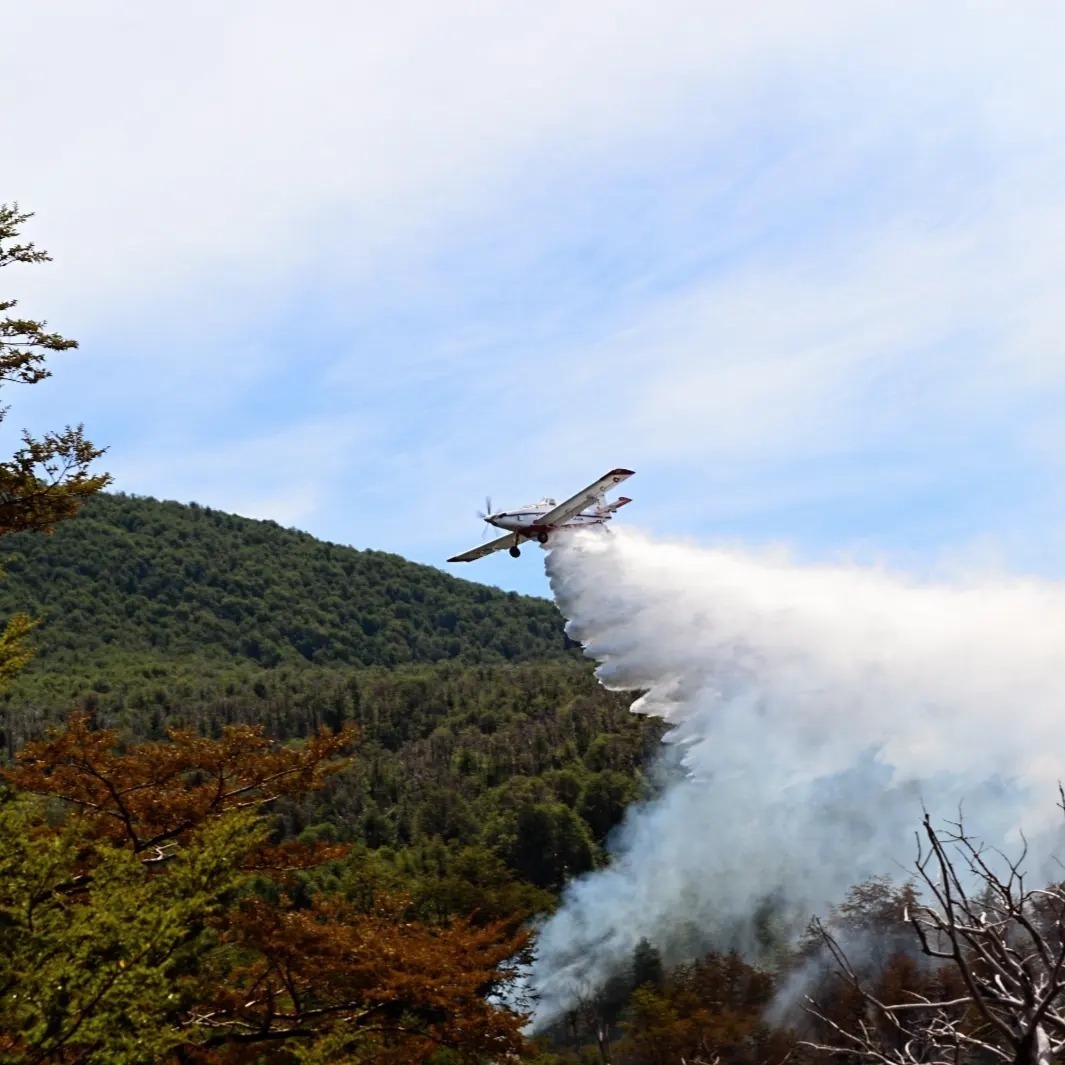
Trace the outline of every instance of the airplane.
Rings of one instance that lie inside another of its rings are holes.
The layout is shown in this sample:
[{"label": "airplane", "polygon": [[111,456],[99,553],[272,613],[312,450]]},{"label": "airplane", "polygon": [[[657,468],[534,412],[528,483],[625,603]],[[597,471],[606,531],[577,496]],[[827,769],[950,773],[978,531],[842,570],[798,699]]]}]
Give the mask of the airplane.
[{"label": "airplane", "polygon": [[621,507],[633,500],[623,495],[609,505],[605,501],[605,492],[633,475],[633,471],[616,467],[584,489],[560,503],[546,496],[537,503],[527,504],[510,511],[499,511],[482,515],[484,522],[507,531],[505,535],[448,559],[447,562],[470,562],[507,547],[512,557],[520,557],[520,542],[524,539],[534,539],[541,544],[547,543],[552,533],[560,529],[603,524]]}]

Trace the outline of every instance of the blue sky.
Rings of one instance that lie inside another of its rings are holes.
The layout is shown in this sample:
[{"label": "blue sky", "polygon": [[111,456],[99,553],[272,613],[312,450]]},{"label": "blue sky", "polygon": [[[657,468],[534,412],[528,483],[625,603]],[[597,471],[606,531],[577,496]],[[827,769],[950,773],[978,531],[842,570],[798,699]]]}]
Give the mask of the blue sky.
[{"label": "blue sky", "polygon": [[[1056,4],[765,3],[747,11],[725,3],[408,3],[387,5],[238,3],[151,10],[101,3],[4,4],[8,60],[0,129],[17,151],[0,195],[38,213],[28,232],[56,261],[4,277],[6,294],[82,343],[45,385],[8,395],[10,429],[84,421],[121,489],[271,518],[345,544],[389,550],[436,565],[481,537],[477,508],[566,494],[616,464],[636,469],[624,518],[661,535],[711,542],[788,545],[799,557],[859,559],[937,575],[993,570],[1065,577],[1065,350],[1061,272],[1065,230],[1065,78],[1056,49],[1065,20]],[[462,576],[545,594],[539,560],[500,557],[453,569]]]}]

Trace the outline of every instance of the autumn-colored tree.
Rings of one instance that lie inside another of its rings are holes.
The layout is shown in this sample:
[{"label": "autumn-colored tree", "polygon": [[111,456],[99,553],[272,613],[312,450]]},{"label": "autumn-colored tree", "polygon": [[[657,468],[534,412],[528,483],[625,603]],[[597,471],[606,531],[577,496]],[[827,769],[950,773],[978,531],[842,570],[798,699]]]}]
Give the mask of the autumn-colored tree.
[{"label": "autumn-colored tree", "polygon": [[368,908],[340,895],[314,894],[300,878],[303,871],[341,857],[346,847],[272,841],[264,804],[320,786],[337,767],[352,735],[323,731],[298,748],[273,745],[256,726],[229,727],[216,740],[172,729],[168,741],[122,746],[114,731],[94,730],[84,715],[73,715],[66,728],[26,746],[5,775],[15,790],[0,811],[0,949],[0,1062],[173,1062],[227,1065],[249,1062],[420,1062],[447,1047],[462,1061],[505,1061],[523,1052],[522,1017],[491,1001],[512,976],[526,939],[496,924],[473,925],[459,918],[432,926],[405,919],[405,899],[381,896]]},{"label": "autumn-colored tree", "polygon": [[749,965],[735,952],[725,954],[711,953],[696,962],[671,971],[660,990],[647,981],[634,991],[622,1027],[626,1035],[614,1048],[613,1065],[671,1065],[682,1062],[705,1065],[772,1065],[789,1059],[795,1043],[789,1031],[771,1029],[763,1017],[775,990],[772,976]]},{"label": "autumn-colored tree", "polygon": [[[872,876],[853,886],[839,904],[833,907],[824,921],[813,920],[795,958],[797,971],[792,990],[780,1004],[780,1012],[814,1042],[819,1044],[832,1025],[847,1031],[858,1031],[867,1019],[866,1003],[853,986],[838,979],[828,942],[839,943],[853,960],[855,970],[863,982],[878,989],[892,1001],[902,1001],[915,982],[931,986],[935,976],[917,963],[918,952],[907,917],[919,897],[913,881],[897,884],[888,876]],[[808,999],[819,1004],[815,1015],[803,1008]]]}]

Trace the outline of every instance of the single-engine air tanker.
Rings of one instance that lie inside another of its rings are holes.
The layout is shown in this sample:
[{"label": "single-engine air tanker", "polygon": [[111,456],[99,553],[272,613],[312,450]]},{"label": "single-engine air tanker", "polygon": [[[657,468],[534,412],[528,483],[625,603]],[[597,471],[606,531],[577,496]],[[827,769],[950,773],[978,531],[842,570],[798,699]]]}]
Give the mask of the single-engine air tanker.
[{"label": "single-engine air tanker", "polygon": [[486,503],[486,512],[480,515],[487,524],[507,531],[505,535],[448,559],[447,562],[470,562],[507,547],[512,557],[520,556],[520,544],[523,539],[533,539],[542,544],[547,543],[552,533],[562,529],[604,524],[616,511],[631,501],[629,497],[622,496],[612,503],[605,503],[606,492],[632,475],[634,471],[618,468],[612,470],[584,489],[560,503],[546,497],[536,503],[524,505],[513,510],[492,512],[490,501]]}]

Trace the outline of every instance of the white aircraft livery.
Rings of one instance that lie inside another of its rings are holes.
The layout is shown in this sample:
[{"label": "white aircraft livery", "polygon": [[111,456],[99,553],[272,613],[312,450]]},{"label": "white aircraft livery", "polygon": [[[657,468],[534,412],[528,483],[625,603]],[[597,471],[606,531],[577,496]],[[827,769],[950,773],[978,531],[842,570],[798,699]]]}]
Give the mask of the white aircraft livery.
[{"label": "white aircraft livery", "polygon": [[505,535],[448,559],[447,562],[470,562],[507,547],[514,558],[520,555],[520,542],[524,539],[534,539],[542,544],[546,543],[552,533],[560,529],[602,524],[608,521],[617,510],[633,500],[623,495],[611,503],[604,502],[607,491],[634,474],[631,470],[616,468],[561,503],[546,497],[538,502],[521,506],[512,510],[492,512],[490,503],[482,519],[490,525],[507,531]]}]

